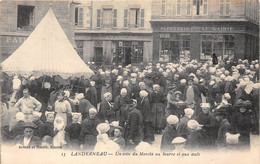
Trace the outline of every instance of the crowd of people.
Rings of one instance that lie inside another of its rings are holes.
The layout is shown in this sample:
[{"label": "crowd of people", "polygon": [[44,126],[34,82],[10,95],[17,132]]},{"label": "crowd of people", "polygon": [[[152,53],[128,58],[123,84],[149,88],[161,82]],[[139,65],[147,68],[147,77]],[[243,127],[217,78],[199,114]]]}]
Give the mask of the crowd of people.
[{"label": "crowd of people", "polygon": [[162,138],[160,147],[162,151],[173,151],[177,149],[185,149],[189,150],[200,149],[212,150],[235,149],[250,149],[250,133],[259,134],[259,65],[258,60],[252,61],[238,59],[238,61],[230,60],[225,60],[215,63],[211,61],[201,62],[194,60],[178,63],[155,63],[141,64],[137,66],[128,65],[124,67],[120,65],[115,65],[108,67],[103,66],[99,68],[91,63],[87,64],[96,73],[89,78],[83,77],[64,80],[58,76],[52,77],[45,76],[37,79],[33,76],[27,77],[3,75],[1,105],[1,128],[2,142],[7,144],[29,146],[29,145],[58,146],[65,148],[97,151],[112,150],[126,150],[143,149],[142,145],[147,148],[147,144],[152,144],[155,139],[155,134],[160,134]]}]

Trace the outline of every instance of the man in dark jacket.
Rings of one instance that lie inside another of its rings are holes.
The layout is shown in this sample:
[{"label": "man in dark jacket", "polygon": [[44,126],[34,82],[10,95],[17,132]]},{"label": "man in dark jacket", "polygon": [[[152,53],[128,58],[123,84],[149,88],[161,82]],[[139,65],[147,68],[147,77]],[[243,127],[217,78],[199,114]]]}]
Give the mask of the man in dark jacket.
[{"label": "man in dark jacket", "polygon": [[131,150],[132,150],[141,142],[143,137],[142,132],[142,115],[140,111],[136,109],[136,104],[137,104],[136,100],[132,100],[134,101],[130,104],[129,102],[128,109],[125,109],[129,111],[127,116],[126,123],[125,133],[126,149]]},{"label": "man in dark jacket", "polygon": [[112,94],[108,92],[104,94],[104,101],[103,99],[100,105],[100,108],[98,113],[100,121],[103,122],[108,121],[110,123],[115,119],[115,115],[113,109],[112,111],[112,106],[110,102],[111,102],[112,98]]},{"label": "man in dark jacket", "polygon": [[127,90],[124,88],[122,88],[120,93],[121,94],[117,96],[114,103],[113,109],[114,111],[116,116],[116,120],[119,120],[119,124],[120,126],[124,126],[125,119],[126,117],[124,115],[125,112],[124,111],[126,107],[126,102],[129,101],[130,98],[127,95]]},{"label": "man in dark jacket", "polygon": [[[184,100],[187,101],[188,104],[191,103],[198,103],[199,98],[199,96],[200,98],[199,91],[196,85],[192,84],[194,83],[193,81],[193,77],[190,77],[189,81],[188,79],[188,84],[185,88],[183,94]],[[195,109],[195,113],[197,116],[198,112],[198,111],[195,107],[194,111]],[[197,104],[193,104],[195,105]]]},{"label": "man in dark jacket", "polygon": [[217,143],[217,148],[220,149],[221,149],[227,146],[226,139],[226,133],[231,131],[231,126],[227,119],[227,113],[225,109],[220,108],[215,114],[216,120],[217,118],[218,123],[220,123],[219,126],[217,138],[216,145]]},{"label": "man in dark jacket", "polygon": [[167,126],[163,132],[161,143],[160,150],[163,151],[170,151],[174,150],[174,146],[172,145],[172,141],[176,136],[177,138],[177,129],[179,121],[178,117],[174,115],[170,115],[167,119],[168,126],[167,124]]},{"label": "man in dark jacket", "polygon": [[196,120],[197,120],[199,124],[203,125],[202,130],[202,134],[205,140],[207,146],[211,148],[215,147],[215,143],[217,135],[217,127],[218,127],[216,118],[211,114],[210,109],[210,104],[208,103],[203,103],[199,106],[202,108],[202,112],[197,115]]},{"label": "man in dark jacket", "polygon": [[155,140],[154,136],[154,132],[152,124],[152,107],[149,101],[148,94],[145,90],[141,90],[143,91],[140,91],[141,103],[141,110],[140,110],[142,114],[144,129],[144,137],[143,141],[146,142],[150,143]]},{"label": "man in dark jacket", "polygon": [[41,140],[40,138],[33,135],[34,131],[37,127],[35,124],[28,122],[26,122],[23,126],[24,130],[24,134],[22,135],[17,136],[15,139],[15,144],[19,144],[23,146],[40,146],[41,144]]},{"label": "man in dark jacket", "polygon": [[95,81],[90,81],[90,86],[85,88],[85,98],[96,108],[97,108],[98,100],[97,95],[97,91],[95,87]]},{"label": "man in dark jacket", "polygon": [[95,145],[97,141],[97,139],[98,131],[96,129],[97,125],[101,123],[99,119],[96,116],[97,112],[95,108],[91,108],[90,110],[89,108],[89,116],[85,119],[82,121],[81,125],[80,142],[81,143],[80,148],[83,149],[83,148],[89,150],[93,150]]},{"label": "man in dark jacket", "polygon": [[82,115],[82,120],[86,119],[88,116],[89,110],[90,108],[94,108],[94,106],[86,99],[84,97],[83,93],[81,93],[77,95],[77,99],[79,100],[79,111]]}]

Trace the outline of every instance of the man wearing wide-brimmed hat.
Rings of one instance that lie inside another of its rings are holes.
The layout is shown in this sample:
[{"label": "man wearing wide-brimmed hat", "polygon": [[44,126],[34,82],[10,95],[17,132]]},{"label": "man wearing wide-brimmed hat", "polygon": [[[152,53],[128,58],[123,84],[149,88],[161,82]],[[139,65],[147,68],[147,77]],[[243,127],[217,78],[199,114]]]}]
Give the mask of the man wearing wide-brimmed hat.
[{"label": "man wearing wide-brimmed hat", "polygon": [[236,102],[235,107],[235,111],[231,120],[231,124],[233,128],[234,133],[240,133],[239,141],[239,145],[238,146],[243,149],[249,149],[250,147],[250,131],[252,127],[250,110],[251,104],[251,102],[247,100],[248,101],[242,101],[244,100],[240,99]]},{"label": "man wearing wide-brimmed hat", "polygon": [[25,122],[23,126],[24,130],[24,134],[22,135],[17,136],[15,139],[15,144],[21,145],[24,146],[37,146],[41,145],[41,140],[40,138],[33,135],[34,131],[37,127],[34,123],[29,122]]}]

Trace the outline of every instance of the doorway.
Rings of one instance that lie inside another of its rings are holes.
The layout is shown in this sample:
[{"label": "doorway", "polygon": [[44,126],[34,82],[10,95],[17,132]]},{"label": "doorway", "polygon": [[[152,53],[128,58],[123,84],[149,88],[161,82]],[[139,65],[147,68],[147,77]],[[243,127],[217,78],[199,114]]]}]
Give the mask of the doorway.
[{"label": "doorway", "polygon": [[125,61],[125,65],[131,64],[131,55],[132,57],[131,52],[131,47],[124,47]]},{"label": "doorway", "polygon": [[94,54],[95,54],[94,58],[95,64],[100,66],[101,65],[102,65],[104,61],[103,56],[103,48],[101,47],[95,47],[94,50]]}]

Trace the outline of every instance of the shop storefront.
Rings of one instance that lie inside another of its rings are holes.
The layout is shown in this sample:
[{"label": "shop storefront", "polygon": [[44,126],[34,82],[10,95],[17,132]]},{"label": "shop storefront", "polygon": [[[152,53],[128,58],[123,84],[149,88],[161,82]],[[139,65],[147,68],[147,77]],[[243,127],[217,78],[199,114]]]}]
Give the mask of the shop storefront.
[{"label": "shop storefront", "polygon": [[153,34],[153,59],[160,62],[167,62],[188,60],[190,59],[207,60],[211,59],[213,53],[215,53],[219,58],[232,57],[244,59],[249,59],[249,60],[258,58],[259,47],[258,40],[259,42],[258,35],[259,37],[257,25],[251,23],[245,22],[176,22],[158,22],[160,21],[152,22]]},{"label": "shop storefront", "polygon": [[27,36],[10,35],[2,35],[0,36],[1,38],[1,61],[3,61],[11,55],[22,43],[26,40]]},{"label": "shop storefront", "polygon": [[85,62],[94,61],[97,65],[106,64],[110,64],[115,63],[124,65],[133,64],[139,64],[143,62],[150,62],[152,59],[152,34],[131,34],[133,33],[127,34],[99,34],[91,33],[93,34],[76,33],[75,38],[78,52]]}]

